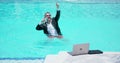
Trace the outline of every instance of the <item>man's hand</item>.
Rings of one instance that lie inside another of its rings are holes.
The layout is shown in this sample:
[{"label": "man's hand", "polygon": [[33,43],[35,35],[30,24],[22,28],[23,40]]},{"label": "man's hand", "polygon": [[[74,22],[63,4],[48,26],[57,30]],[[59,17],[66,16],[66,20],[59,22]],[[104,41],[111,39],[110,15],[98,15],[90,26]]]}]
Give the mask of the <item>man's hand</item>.
[{"label": "man's hand", "polygon": [[57,2],[56,5],[57,9],[59,9],[59,4]]}]

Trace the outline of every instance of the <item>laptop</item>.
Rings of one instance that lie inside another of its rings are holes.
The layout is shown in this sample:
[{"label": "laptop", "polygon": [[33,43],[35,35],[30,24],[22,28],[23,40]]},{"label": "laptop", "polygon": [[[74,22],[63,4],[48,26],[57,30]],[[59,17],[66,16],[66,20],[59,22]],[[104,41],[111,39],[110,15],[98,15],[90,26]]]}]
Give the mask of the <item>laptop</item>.
[{"label": "laptop", "polygon": [[69,54],[73,56],[85,54],[88,54],[89,50],[89,43],[84,43],[86,44],[77,44],[73,46],[73,51],[72,52],[68,52]]}]

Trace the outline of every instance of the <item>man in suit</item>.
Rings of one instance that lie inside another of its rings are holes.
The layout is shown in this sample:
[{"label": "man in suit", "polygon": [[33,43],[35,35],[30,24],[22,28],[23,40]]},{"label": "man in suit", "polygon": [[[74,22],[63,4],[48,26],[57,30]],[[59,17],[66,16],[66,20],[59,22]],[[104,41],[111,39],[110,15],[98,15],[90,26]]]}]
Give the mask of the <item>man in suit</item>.
[{"label": "man in suit", "polygon": [[[57,12],[55,17],[51,18],[51,16],[50,12],[46,12],[43,19],[42,20],[38,25],[39,27],[38,26],[39,30],[43,30],[44,31],[44,35],[45,33],[48,37],[49,38],[56,38],[54,37],[59,38],[61,38],[59,39],[63,38],[61,31],[58,24],[58,19],[59,21],[60,15],[59,5],[60,4],[56,3]],[[37,29],[37,28],[36,27],[36,29]]]}]

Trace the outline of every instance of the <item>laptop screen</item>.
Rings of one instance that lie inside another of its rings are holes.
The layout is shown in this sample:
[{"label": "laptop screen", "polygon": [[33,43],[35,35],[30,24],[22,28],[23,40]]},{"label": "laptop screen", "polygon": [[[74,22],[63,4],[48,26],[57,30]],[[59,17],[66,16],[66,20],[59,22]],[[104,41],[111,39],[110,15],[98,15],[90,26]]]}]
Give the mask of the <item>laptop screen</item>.
[{"label": "laptop screen", "polygon": [[86,44],[77,44],[73,46],[73,54],[87,54],[89,50],[89,43],[84,43]]}]

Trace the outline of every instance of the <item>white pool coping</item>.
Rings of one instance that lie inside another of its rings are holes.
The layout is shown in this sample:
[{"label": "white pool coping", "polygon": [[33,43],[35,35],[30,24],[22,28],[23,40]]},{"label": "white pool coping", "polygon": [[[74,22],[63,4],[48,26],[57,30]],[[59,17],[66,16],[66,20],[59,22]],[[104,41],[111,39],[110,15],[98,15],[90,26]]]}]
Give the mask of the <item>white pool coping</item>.
[{"label": "white pool coping", "polygon": [[0,63],[44,63],[40,60],[36,59],[37,60],[0,60]]},{"label": "white pool coping", "polygon": [[56,55],[47,55],[45,59],[44,63],[120,63],[120,52],[105,52],[102,54],[88,54],[84,55],[72,56],[65,51],[62,51],[60,52]]}]

